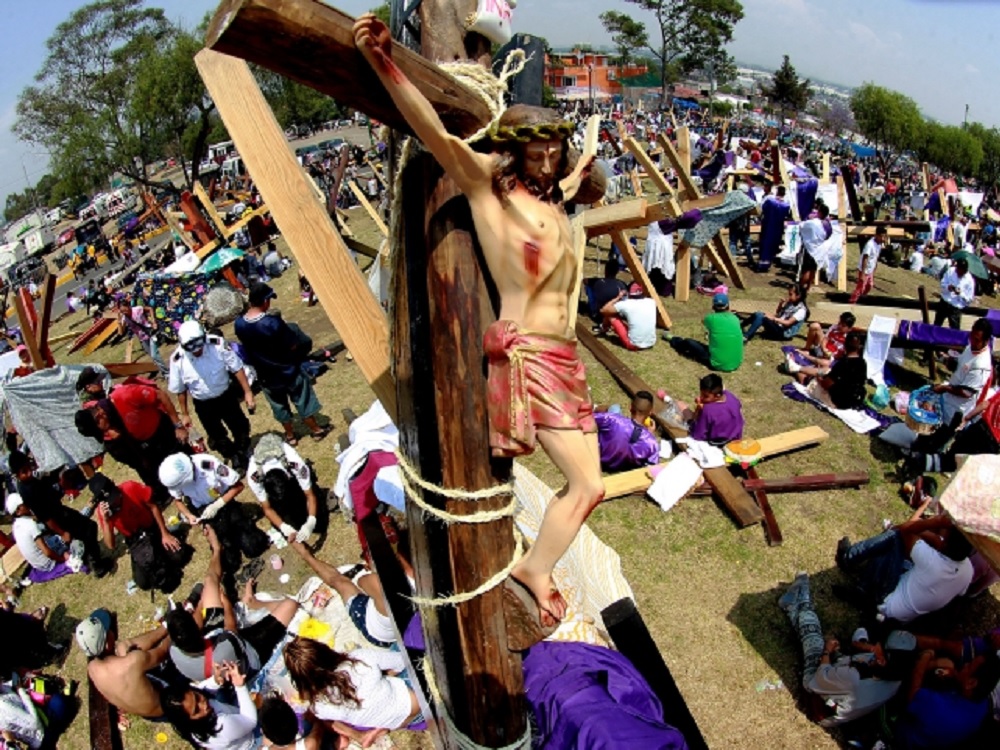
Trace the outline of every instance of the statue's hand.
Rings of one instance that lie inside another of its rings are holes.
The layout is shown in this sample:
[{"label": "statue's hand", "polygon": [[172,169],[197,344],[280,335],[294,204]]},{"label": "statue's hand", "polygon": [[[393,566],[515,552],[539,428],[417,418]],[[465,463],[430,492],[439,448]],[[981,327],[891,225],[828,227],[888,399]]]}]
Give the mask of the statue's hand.
[{"label": "statue's hand", "polygon": [[391,46],[392,42],[389,30],[383,22],[371,13],[363,15],[356,20],[353,31],[356,46],[366,59],[372,64],[384,65],[386,60],[391,59]]}]

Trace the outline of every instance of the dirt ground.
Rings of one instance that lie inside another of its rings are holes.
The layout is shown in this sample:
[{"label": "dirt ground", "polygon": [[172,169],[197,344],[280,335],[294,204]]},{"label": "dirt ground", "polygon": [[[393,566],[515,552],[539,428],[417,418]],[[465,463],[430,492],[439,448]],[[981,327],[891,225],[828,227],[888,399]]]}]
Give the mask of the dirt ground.
[{"label": "dirt ground", "polygon": [[[830,586],[842,579],[832,562],[837,540],[844,535],[859,539],[881,531],[883,519],[902,522],[909,513],[898,494],[895,457],[884,447],[810,406],[789,401],[778,390],[787,379],[776,370],[782,359],[777,344],[757,339],[747,347],[744,367],[724,377],[725,385],[743,400],[748,436],[764,436],[809,425],[821,425],[831,437],[818,447],[768,460],[758,469],[765,479],[824,472],[866,471],[872,480],[864,489],[776,495],[770,499],[785,537],[783,546],[767,547],[760,527],[738,530],[712,499],[688,498],[667,513],[638,495],[605,503],[590,517],[589,526],[619,553],[640,610],[711,748],[830,748],[843,746],[846,737],[829,733],[807,720],[803,711],[798,644],[775,600],[797,570],[808,570],[824,628],[846,640],[858,622],[857,612],[831,595]],[[23,609],[49,604],[53,638],[68,640],[78,620],[100,605],[117,609],[122,637],[149,629],[154,611],[166,603],[163,595],[127,594],[128,560],[120,546],[117,572],[103,580],[72,576],[24,591]],[[317,391],[335,433],[321,444],[303,438],[299,451],[314,464],[324,492],[336,478],[335,437],[345,431],[342,408],[362,413],[374,399],[357,366],[341,354],[317,383]],[[620,358],[655,388],[663,387],[680,398],[693,399],[704,368],[678,356],[662,340],[650,351],[631,353],[611,344]],[[299,301],[294,269],[275,282],[279,309],[311,334],[317,347],[340,341],[320,306],[308,308]],[[59,744],[69,750],[88,747],[84,658],[75,645],[54,669],[67,678],[85,681],[77,693],[84,701],[82,711]],[[949,613],[950,621],[974,630],[997,623],[1000,608],[992,592],[973,601],[956,604]],[[334,516],[320,556],[340,565],[358,558],[357,536],[341,517]],[[676,334],[701,337],[701,319],[710,307],[707,299],[694,295],[686,305],[665,299]],[[789,280],[783,275],[748,275],[749,290],[732,290],[733,298],[759,301],[763,310],[773,309]],[[586,350],[583,354],[595,403],[627,403],[627,397]],[[876,276],[875,293],[916,296],[916,287],[930,278],[881,266]],[[291,552],[283,554],[292,581],[284,587],[267,567],[259,589],[292,594],[306,575]],[[152,725],[137,719],[124,736],[128,748],[160,747]],[[54,351],[59,362],[123,361],[123,343],[88,356],[67,355],[65,345]],[[180,596],[201,576],[206,558],[204,543],[195,539],[197,555],[187,569]],[[560,476],[543,455],[534,455],[526,464],[554,487]],[[252,420],[255,436],[277,427],[263,400]],[[81,313],[52,327],[52,336],[87,327]],[[358,210],[352,212],[356,233],[371,242],[371,229]],[[394,737],[400,747],[424,747],[422,739],[397,732]],[[851,285],[859,251],[852,243],[849,256]],[[186,746],[167,729],[166,749]],[[111,464],[110,476],[123,480],[127,473]],[[593,275],[595,251],[591,247],[586,272]],[[986,297],[979,303],[995,308],[997,299]]]}]

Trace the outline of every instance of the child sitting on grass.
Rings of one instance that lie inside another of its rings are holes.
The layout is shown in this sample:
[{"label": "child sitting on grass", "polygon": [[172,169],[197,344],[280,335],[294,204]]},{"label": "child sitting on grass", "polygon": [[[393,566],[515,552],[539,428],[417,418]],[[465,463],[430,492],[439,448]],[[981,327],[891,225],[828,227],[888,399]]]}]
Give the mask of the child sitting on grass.
[{"label": "child sitting on grass", "polygon": [[809,394],[827,406],[838,409],[857,409],[862,407],[866,396],[867,364],[862,356],[864,348],[864,333],[852,330],[846,337],[844,355],[835,359],[829,369],[822,367],[801,367],[789,358],[786,369],[802,384],[809,383],[808,390]]},{"label": "child sitting on grass", "polygon": [[718,446],[725,445],[732,441],[742,439],[745,422],[740,401],[734,394],[724,389],[722,379],[718,374],[712,373],[701,378],[699,382],[700,393],[693,410],[681,401],[677,401],[677,407],[681,409],[684,420],[688,423],[689,434],[692,439]]}]

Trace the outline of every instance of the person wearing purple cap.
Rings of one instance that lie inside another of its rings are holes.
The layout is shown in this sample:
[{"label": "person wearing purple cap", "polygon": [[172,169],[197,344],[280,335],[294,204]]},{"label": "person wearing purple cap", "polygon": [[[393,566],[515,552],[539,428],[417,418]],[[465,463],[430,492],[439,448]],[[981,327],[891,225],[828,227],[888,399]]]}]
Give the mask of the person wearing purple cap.
[{"label": "person wearing purple cap", "polygon": [[604,319],[604,328],[611,327],[617,335],[626,349],[633,351],[652,348],[656,340],[656,304],[638,284],[632,283],[627,294],[623,291],[614,299],[610,301],[601,308],[600,312]]},{"label": "person wearing purple cap", "polygon": [[269,285],[258,281],[251,284],[249,291],[249,310],[235,321],[235,332],[242,345],[246,360],[255,368],[265,396],[276,420],[283,425],[286,442],[293,446],[298,444],[293,428],[292,404],[316,441],[322,440],[330,431],[329,426],[321,428],[315,417],[320,411],[321,405],[307,376],[301,368],[310,352],[312,343],[301,331],[285,322],[277,312],[269,312],[271,301],[278,296]]},{"label": "person wearing purple cap", "polygon": [[705,316],[703,322],[708,334],[708,345],[696,340],[663,334],[673,349],[683,356],[693,359],[719,372],[733,372],[741,366],[743,359],[743,334],[739,319],[729,309],[729,299],[726,293],[716,293],[712,299],[713,311]]}]

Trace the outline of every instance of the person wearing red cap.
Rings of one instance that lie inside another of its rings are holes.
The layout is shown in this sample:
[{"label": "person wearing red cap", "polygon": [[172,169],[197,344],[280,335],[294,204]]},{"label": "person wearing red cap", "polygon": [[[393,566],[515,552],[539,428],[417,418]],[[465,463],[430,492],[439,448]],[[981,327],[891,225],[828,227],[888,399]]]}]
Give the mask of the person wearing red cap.
[{"label": "person wearing red cap", "polygon": [[619,293],[618,297],[604,305],[601,309],[605,327],[610,326],[618,336],[625,348],[631,351],[651,348],[656,343],[656,304],[643,290],[638,284],[632,283],[627,294],[623,291]]}]

